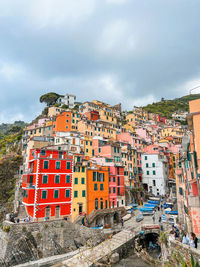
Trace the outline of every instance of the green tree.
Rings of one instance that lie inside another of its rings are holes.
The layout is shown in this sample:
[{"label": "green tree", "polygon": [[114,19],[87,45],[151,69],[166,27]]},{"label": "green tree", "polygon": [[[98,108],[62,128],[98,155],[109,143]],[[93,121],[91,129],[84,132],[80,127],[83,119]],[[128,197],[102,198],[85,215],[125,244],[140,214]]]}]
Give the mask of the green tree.
[{"label": "green tree", "polygon": [[56,103],[57,99],[61,96],[59,94],[52,92],[45,94],[40,97],[40,102],[43,103],[43,102],[46,103],[47,106],[50,106]]}]

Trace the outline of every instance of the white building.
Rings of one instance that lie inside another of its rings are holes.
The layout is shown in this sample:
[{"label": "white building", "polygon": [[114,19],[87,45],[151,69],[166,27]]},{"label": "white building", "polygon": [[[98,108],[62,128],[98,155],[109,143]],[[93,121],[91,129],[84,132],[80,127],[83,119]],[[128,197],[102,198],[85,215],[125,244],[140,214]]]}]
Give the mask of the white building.
[{"label": "white building", "polygon": [[168,181],[168,175],[167,160],[166,156],[158,154],[152,154],[144,153],[142,156],[142,160],[143,180],[143,184],[144,188],[155,195],[165,195],[167,191]]},{"label": "white building", "polygon": [[76,96],[74,95],[67,94],[64,96],[62,96],[58,98],[57,103],[61,104],[62,105],[66,105],[70,108],[74,108],[75,104]]}]

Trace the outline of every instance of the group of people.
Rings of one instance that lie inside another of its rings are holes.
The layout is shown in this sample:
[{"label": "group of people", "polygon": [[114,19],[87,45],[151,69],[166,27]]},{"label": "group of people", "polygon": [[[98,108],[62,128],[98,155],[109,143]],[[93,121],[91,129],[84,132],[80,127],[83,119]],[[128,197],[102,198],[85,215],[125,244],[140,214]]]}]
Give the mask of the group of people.
[{"label": "group of people", "polygon": [[190,234],[185,231],[183,227],[178,227],[174,225],[173,226],[173,230],[174,238],[177,240],[179,240],[183,243],[181,244],[189,245],[189,246],[197,249],[198,247],[198,238],[197,238],[195,233],[191,232]]}]

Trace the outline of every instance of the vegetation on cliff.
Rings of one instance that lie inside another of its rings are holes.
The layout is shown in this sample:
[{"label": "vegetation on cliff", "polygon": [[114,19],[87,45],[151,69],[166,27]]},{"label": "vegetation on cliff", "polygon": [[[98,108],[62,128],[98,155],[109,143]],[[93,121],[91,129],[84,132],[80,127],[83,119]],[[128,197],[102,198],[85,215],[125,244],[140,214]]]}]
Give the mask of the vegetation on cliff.
[{"label": "vegetation on cliff", "polygon": [[43,103],[43,102],[46,103],[47,106],[50,106],[55,104],[57,100],[60,96],[59,94],[52,92],[45,94],[40,97],[40,102]]},{"label": "vegetation on cliff", "polygon": [[194,100],[200,98],[200,94],[190,94],[192,95],[187,95],[180,98],[178,98],[171,100],[166,100],[162,98],[161,101],[155,103],[149,104],[148,105],[143,107],[144,109],[145,110],[151,113],[156,113],[160,115],[164,116],[167,118],[171,118],[173,112],[178,111],[188,112],[189,110],[189,101]]}]

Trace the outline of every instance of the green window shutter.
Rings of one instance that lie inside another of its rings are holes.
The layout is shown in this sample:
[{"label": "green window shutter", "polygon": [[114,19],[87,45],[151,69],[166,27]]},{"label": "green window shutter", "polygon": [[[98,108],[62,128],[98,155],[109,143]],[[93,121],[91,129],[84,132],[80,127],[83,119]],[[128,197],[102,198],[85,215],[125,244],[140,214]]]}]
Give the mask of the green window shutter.
[{"label": "green window shutter", "polygon": [[115,182],[116,181],[114,176],[113,178],[113,182]]},{"label": "green window shutter", "polygon": [[111,194],[111,188],[109,186],[109,194]]},{"label": "green window shutter", "polygon": [[78,191],[74,191],[74,198],[77,198],[78,196]]},{"label": "green window shutter", "polygon": [[70,176],[70,175],[66,175],[66,183],[70,183],[70,179],[71,181]]},{"label": "green window shutter", "polygon": [[98,189],[98,187],[96,183],[94,185],[94,190],[97,191]]},{"label": "green window shutter", "polygon": [[147,156],[145,156],[145,160],[147,160]]},{"label": "green window shutter", "polygon": [[56,161],[56,169],[60,169],[61,167],[61,162],[60,161]]},{"label": "green window shutter", "polygon": [[49,161],[44,161],[43,163],[43,167],[44,169],[48,169],[49,167]]},{"label": "green window shutter", "polygon": [[54,198],[59,198],[59,190],[54,190]]},{"label": "green window shutter", "polygon": [[100,184],[100,190],[103,191],[104,189],[103,184]]},{"label": "green window shutter", "polygon": [[78,184],[78,178],[76,178],[75,177],[74,184]]},{"label": "green window shutter", "polygon": [[67,198],[71,197],[70,196],[70,189],[66,189],[65,196]]},{"label": "green window shutter", "polygon": [[29,183],[32,184],[33,182],[33,176],[31,174],[29,178]]},{"label": "green window shutter", "polygon": [[147,171],[147,175],[149,175],[149,171]]},{"label": "green window shutter", "polygon": [[55,175],[55,183],[60,183],[60,176],[59,175]]},{"label": "green window shutter", "polygon": [[43,184],[47,184],[48,182],[48,176],[47,175],[43,175],[43,179],[42,182]]},{"label": "green window shutter", "polygon": [[42,199],[47,199],[47,192],[48,191],[44,190],[42,192]]},{"label": "green window shutter", "polygon": [[81,184],[85,184],[85,178],[81,178]]},{"label": "green window shutter", "polygon": [[116,189],[117,188],[113,187],[113,193],[116,193]]},{"label": "green window shutter", "polygon": [[85,167],[82,167],[82,172],[85,172]]},{"label": "green window shutter", "polygon": [[41,156],[45,156],[46,155],[46,151],[45,150],[41,150],[41,154],[40,152]]},{"label": "green window shutter", "polygon": [[148,163],[146,163],[146,168],[148,168]]},{"label": "green window shutter", "polygon": [[71,162],[67,162],[67,166],[66,166],[68,170],[71,169]]},{"label": "green window shutter", "polygon": [[155,163],[152,163],[152,167],[155,167]]},{"label": "green window shutter", "polygon": [[154,169],[153,174],[154,175],[156,175],[156,171]]},{"label": "green window shutter", "polygon": [[109,177],[109,182],[111,182],[111,177]]},{"label": "green window shutter", "polygon": [[23,197],[27,196],[26,195],[26,190],[23,190]]},{"label": "green window shutter", "polygon": [[82,197],[85,197],[86,195],[86,191],[84,190],[82,190]]}]

